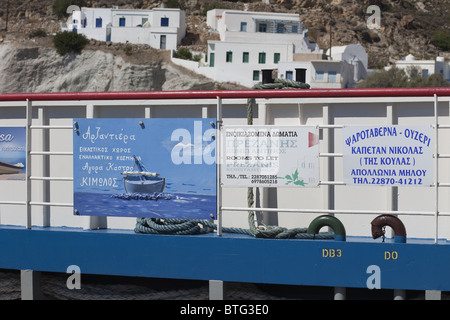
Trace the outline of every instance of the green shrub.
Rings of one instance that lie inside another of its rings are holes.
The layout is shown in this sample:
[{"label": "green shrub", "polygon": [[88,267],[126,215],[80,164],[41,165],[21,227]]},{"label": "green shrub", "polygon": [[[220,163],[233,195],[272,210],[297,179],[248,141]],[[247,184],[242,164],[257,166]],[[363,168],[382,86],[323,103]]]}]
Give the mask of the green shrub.
[{"label": "green shrub", "polygon": [[197,54],[193,56],[193,60],[197,62],[200,62],[202,58],[202,55],[201,54]]},{"label": "green shrub", "polygon": [[443,51],[450,51],[450,33],[442,31],[436,31],[433,36],[431,43]]},{"label": "green shrub", "polygon": [[127,44],[124,49],[125,54],[128,55],[128,56],[132,54],[132,49],[133,49],[131,45],[129,44]]},{"label": "green shrub", "polygon": [[43,29],[39,28],[40,29],[37,29],[33,31],[29,34],[29,38],[41,37],[45,37],[47,36],[47,32]]},{"label": "green shrub", "polygon": [[192,54],[188,49],[184,48],[179,48],[175,53],[175,57],[178,58],[187,60],[191,60],[192,58]]},{"label": "green shrub", "polygon": [[406,87],[408,82],[408,77],[405,71],[394,66],[388,70],[377,71],[366,77],[363,81],[358,84],[358,87],[365,88],[378,88],[401,87]]},{"label": "green shrub", "polygon": [[56,34],[53,39],[53,43],[56,49],[57,53],[64,56],[65,55],[72,52],[81,53],[81,52],[88,42],[88,39],[83,35],[75,33],[77,32],[72,32],[64,31],[64,32]]},{"label": "green shrub", "polygon": [[381,88],[404,87],[445,87],[449,86],[449,82],[445,80],[441,74],[433,74],[427,77],[423,77],[420,69],[411,68],[406,71],[398,68],[394,66],[388,70],[379,71],[375,72],[367,77],[361,82],[358,85],[359,88]]},{"label": "green shrub", "polygon": [[167,7],[170,8],[180,8],[180,6],[179,1],[175,0],[168,0],[167,3]]}]

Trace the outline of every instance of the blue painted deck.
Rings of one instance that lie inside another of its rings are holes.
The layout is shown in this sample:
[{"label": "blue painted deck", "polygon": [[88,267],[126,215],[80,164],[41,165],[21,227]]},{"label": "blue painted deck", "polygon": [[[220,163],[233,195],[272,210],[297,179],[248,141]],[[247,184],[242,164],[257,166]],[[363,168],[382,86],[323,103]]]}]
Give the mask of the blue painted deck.
[{"label": "blue painted deck", "polygon": [[0,226],[1,253],[0,258],[0,269],[29,269],[39,271],[66,272],[68,265],[79,265],[82,274],[95,274],[184,279],[211,280],[264,283],[365,288],[367,279],[371,274],[366,271],[369,266],[375,265],[380,268],[381,289],[432,290],[450,291],[450,243],[444,239],[435,245],[432,240],[420,239],[408,239],[406,243],[395,243],[388,240],[384,243],[370,238],[347,237],[347,241],[321,240],[296,240],[256,239],[247,235],[225,234],[221,237],[212,233],[204,235],[182,236],[137,234],[132,231],[106,229],[102,230],[86,230],[71,228],[46,228],[34,227],[30,230],[14,226]]}]

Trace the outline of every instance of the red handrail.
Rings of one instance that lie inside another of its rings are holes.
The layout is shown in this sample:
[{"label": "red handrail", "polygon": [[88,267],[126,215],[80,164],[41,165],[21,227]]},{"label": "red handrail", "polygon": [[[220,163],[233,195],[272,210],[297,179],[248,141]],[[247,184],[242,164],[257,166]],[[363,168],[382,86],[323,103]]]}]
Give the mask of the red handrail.
[{"label": "red handrail", "polygon": [[218,97],[228,99],[251,98],[334,98],[375,97],[427,97],[436,95],[439,96],[450,96],[450,87],[439,87],[437,88],[368,88],[346,89],[281,89],[259,90],[232,90],[176,91],[145,91],[123,92],[75,92],[53,93],[12,93],[0,94],[0,101],[23,101],[28,100],[32,101],[97,100],[130,100],[153,99],[214,99]]}]

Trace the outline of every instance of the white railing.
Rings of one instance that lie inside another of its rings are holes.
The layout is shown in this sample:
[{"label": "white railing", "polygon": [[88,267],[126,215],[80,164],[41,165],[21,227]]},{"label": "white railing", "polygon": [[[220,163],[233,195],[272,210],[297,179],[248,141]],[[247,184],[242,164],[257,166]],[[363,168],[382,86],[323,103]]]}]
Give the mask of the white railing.
[{"label": "white railing", "polygon": [[[440,237],[450,238],[449,218],[450,214],[450,198],[448,190],[450,183],[450,167],[447,162],[450,157],[449,133],[450,123],[450,89],[443,88],[417,89],[258,90],[222,91],[132,92],[90,93],[0,94],[1,126],[27,126],[27,169],[25,183],[1,181],[0,214],[0,223],[23,225],[31,229],[32,225],[82,227],[89,229],[106,227],[132,229],[136,220],[131,218],[81,217],[73,216],[72,187],[73,176],[71,167],[73,118],[161,118],[180,117],[199,118],[216,117],[219,125],[246,124],[246,110],[247,98],[256,98],[255,124],[284,125],[316,125],[320,131],[320,186],[311,190],[271,190],[262,187],[258,210],[261,222],[305,226],[316,214],[332,214],[343,220],[349,234],[370,236],[368,215],[394,214],[405,218],[408,236],[434,238],[436,243]],[[342,142],[340,137],[344,125],[375,124],[387,125],[406,124],[432,125],[435,133],[434,158],[434,185],[427,188],[416,188],[391,186],[375,187],[361,187],[345,186],[342,177]],[[223,225],[246,227],[246,215],[234,215],[233,212],[247,212],[246,189],[238,188],[222,188],[218,178],[218,234]],[[19,212],[18,205],[25,207],[26,222],[18,218]],[[220,165],[217,174],[220,178]],[[421,217],[427,218],[426,223]]]}]

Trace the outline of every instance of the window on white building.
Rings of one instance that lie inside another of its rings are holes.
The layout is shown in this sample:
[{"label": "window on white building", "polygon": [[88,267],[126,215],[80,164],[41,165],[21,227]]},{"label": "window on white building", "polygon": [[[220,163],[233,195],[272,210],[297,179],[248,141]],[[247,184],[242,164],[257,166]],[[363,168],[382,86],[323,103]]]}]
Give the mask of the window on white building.
[{"label": "window on white building", "polygon": [[293,27],[292,25],[292,33],[298,33],[298,26],[294,25]]},{"label": "window on white building", "polygon": [[267,32],[267,24],[263,23],[261,23],[260,25],[259,23],[258,30],[260,32]]},{"label": "window on white building", "polygon": [[253,80],[255,81],[259,81],[260,74],[259,70],[254,70],[253,73]]},{"label": "window on white building", "polygon": [[277,26],[277,33],[285,33],[285,27],[283,23],[278,23]]},{"label": "window on white building", "polygon": [[160,49],[161,49],[165,50],[166,48],[166,35],[161,35],[160,38]]},{"label": "window on white building", "polygon": [[289,80],[293,80],[293,71],[286,71],[286,79]]},{"label": "window on white building", "polygon": [[277,64],[280,60],[280,53],[274,53],[274,63]]},{"label": "window on white building", "polygon": [[324,79],[324,71],[316,71],[315,76],[315,80],[318,81],[323,81]]},{"label": "window on white building", "polygon": [[231,51],[228,51],[226,54],[226,62],[230,62],[230,63],[232,62],[232,58],[233,54]]},{"label": "window on white building", "polygon": [[161,26],[164,27],[168,27],[169,25],[169,18],[165,17],[162,17],[161,20]]},{"label": "window on white building", "polygon": [[424,78],[428,77],[429,73],[429,70],[427,69],[423,69],[422,72],[422,77]]},{"label": "window on white building", "polygon": [[266,62],[266,53],[262,52],[259,53],[258,63],[261,64],[265,64]]},{"label": "window on white building", "polygon": [[96,18],[96,27],[98,28],[102,28],[102,18]]},{"label": "window on white building", "polygon": [[247,30],[247,22],[241,22],[240,27],[240,31],[242,32],[246,32]]},{"label": "window on white building", "polygon": [[337,80],[337,75],[336,71],[329,71],[328,76],[328,82],[336,82]]},{"label": "window on white building", "polygon": [[249,52],[243,52],[243,61],[241,62],[245,63],[248,63],[249,61]]},{"label": "window on white building", "polygon": [[119,17],[119,27],[125,27],[126,21],[125,17],[121,17],[120,19]]}]

